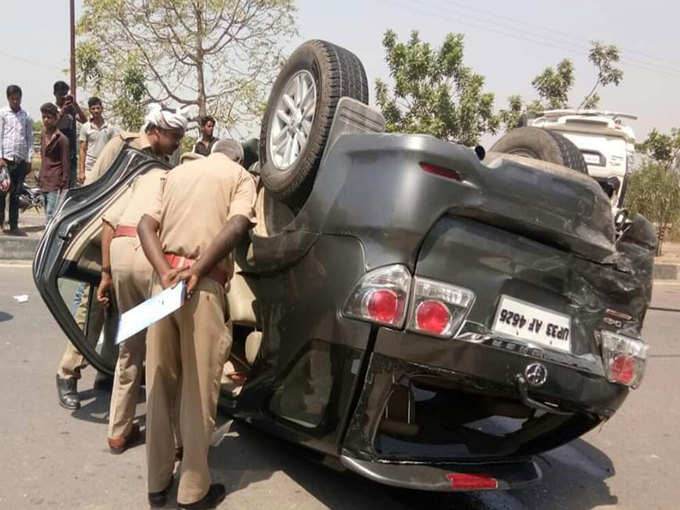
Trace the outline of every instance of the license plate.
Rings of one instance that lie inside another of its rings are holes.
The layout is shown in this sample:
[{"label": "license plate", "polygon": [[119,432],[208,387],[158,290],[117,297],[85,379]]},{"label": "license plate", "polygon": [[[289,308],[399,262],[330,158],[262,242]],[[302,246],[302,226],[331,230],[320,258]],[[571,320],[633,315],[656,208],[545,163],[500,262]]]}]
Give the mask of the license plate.
[{"label": "license plate", "polygon": [[502,294],[496,313],[493,325],[493,331],[512,337],[535,343],[553,349],[566,352],[571,352],[571,318],[567,315],[504,295]]},{"label": "license plate", "polygon": [[597,165],[601,165],[601,160],[599,155],[595,154],[584,153],[583,156],[584,157],[584,161],[588,164]]}]

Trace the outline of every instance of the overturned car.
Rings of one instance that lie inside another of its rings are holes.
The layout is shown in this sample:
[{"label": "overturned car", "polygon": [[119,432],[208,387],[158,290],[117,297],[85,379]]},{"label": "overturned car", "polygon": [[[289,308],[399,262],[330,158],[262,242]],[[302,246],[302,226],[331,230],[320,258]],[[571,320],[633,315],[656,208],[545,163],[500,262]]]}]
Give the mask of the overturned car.
[{"label": "overturned car", "polygon": [[[523,486],[541,477],[533,456],[568,442],[610,418],[643,377],[648,346],[639,336],[650,297],[655,234],[653,226],[642,217],[613,216],[607,195],[586,172],[581,154],[558,134],[549,134],[546,161],[492,152],[481,159],[472,149],[423,135],[384,134],[382,116],[368,106],[368,83],[361,63],[352,53],[324,41],[309,41],[294,51],[275,83],[262,124],[259,152],[258,225],[235,254],[239,269],[229,289],[230,318],[234,326],[233,361],[246,382],[235,391],[224,389],[221,405],[228,413],[257,427],[336,460],[347,469],[388,485],[431,490],[503,489]],[[87,282],[94,293],[100,274],[99,235],[102,213],[135,177],[160,163],[147,155],[125,147],[99,182],[69,192],[42,240],[33,263],[36,286],[65,333],[99,371],[113,372],[116,312],[105,316],[92,298],[84,331],[77,326],[68,305],[76,282]]]}]

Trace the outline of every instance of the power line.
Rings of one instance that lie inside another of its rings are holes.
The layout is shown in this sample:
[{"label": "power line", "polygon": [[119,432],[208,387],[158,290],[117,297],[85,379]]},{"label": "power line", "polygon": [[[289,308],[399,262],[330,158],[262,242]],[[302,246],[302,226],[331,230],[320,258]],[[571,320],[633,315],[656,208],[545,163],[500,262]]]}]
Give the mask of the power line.
[{"label": "power line", "polygon": [[[576,38],[571,34],[553,27],[547,27],[529,23],[521,19],[495,13],[491,11],[474,6],[468,3],[457,0],[446,0],[445,4],[449,5],[453,4],[465,10],[474,11],[489,17],[504,20],[530,28],[533,33],[538,32],[546,32],[549,37],[558,37],[573,43],[582,44],[582,39]],[[649,64],[665,67],[674,71],[680,71],[675,65],[680,65],[680,62],[675,62],[662,58],[657,57],[641,51],[616,45],[621,48],[622,53],[629,54],[635,54],[645,59],[650,60]]]},{"label": "power line", "polygon": [[[440,19],[444,18],[458,23],[509,37],[543,46],[548,46],[566,51],[574,55],[583,56],[584,51],[589,50],[587,45],[570,41],[562,41],[538,34],[534,34],[514,27],[488,20],[482,20],[465,13],[459,13],[454,17],[431,6],[417,0],[406,2],[399,0],[388,0],[389,2],[424,15]],[[660,73],[676,77],[680,77],[680,69],[667,69],[648,63],[629,58],[622,58],[621,61],[631,66],[653,72]]]},{"label": "power line", "polygon": [[58,67],[22,57],[10,54],[0,50],[0,56],[8,58],[17,61],[43,69],[48,69],[62,71],[64,70],[59,68]]},{"label": "power line", "polygon": [[[525,30],[515,27],[501,24],[488,20],[481,20],[465,13],[458,13],[458,17],[454,18],[450,16],[448,18],[462,23],[459,18],[466,18],[473,21],[468,21],[467,24],[475,26],[484,30],[495,32],[517,39],[532,42],[544,46],[549,46],[561,49],[576,55],[581,56],[590,48],[582,42],[573,40],[565,41],[548,36],[537,34],[533,31],[529,32]],[[680,69],[673,69],[661,68],[657,65],[641,61],[627,57],[622,57],[621,61],[628,64],[648,71],[657,72],[669,75],[676,76],[680,75]],[[442,15],[441,11],[433,12],[427,12],[420,10],[427,15],[441,17]],[[429,8],[433,7],[417,0],[412,0],[422,7]]]}]

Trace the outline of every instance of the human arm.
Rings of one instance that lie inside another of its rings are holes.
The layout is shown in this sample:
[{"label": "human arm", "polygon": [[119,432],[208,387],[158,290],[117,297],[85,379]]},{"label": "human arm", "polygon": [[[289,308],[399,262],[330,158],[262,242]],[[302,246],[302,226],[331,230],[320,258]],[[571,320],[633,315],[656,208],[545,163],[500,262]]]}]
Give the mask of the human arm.
[{"label": "human arm", "polygon": [[158,232],[160,226],[159,222],[148,214],[144,214],[141,219],[137,227],[137,231],[141,244],[143,250],[150,263],[160,277],[163,288],[168,288],[173,286],[180,281],[179,274],[183,268],[176,269],[172,269],[165,258],[162,248]]},{"label": "human arm", "polygon": [[80,152],[78,164],[79,165],[78,174],[78,183],[83,184],[85,180],[85,164],[87,149],[88,144],[86,139],[83,141],[81,136],[80,147]]},{"label": "human arm", "polygon": [[204,254],[191,267],[180,274],[180,279],[187,279],[187,295],[190,297],[201,278],[207,275],[227,254],[231,252],[241,239],[245,235],[252,225],[249,218],[243,215],[239,214],[230,218],[217,236],[210,244]]},{"label": "human arm", "polygon": [[33,155],[33,122],[30,116],[26,115],[26,128],[25,128],[27,148],[28,148],[27,161],[28,167],[27,172],[30,171],[30,168]]},{"label": "human arm", "polygon": [[62,169],[60,191],[66,190],[68,187],[68,174],[70,166],[69,144],[68,140],[65,136],[61,135],[59,139],[59,144],[61,148],[60,152],[61,156]]},{"label": "human arm", "polygon": [[76,113],[76,118],[79,123],[83,124],[87,122],[87,117],[77,102],[78,101],[74,101],[74,105]]},{"label": "human arm", "polygon": [[87,122],[87,117],[75,99],[72,95],[65,96],[64,111],[69,110],[67,111],[73,112],[75,118],[78,122],[82,124]]},{"label": "human arm", "polygon": [[0,168],[1,168],[7,165],[4,159],[3,147],[4,145],[4,135],[5,121],[4,117],[1,113],[0,116]]},{"label": "human arm", "polygon": [[101,278],[97,291],[97,301],[104,306],[108,306],[110,299],[110,294],[113,289],[113,282],[111,272],[110,250],[110,246],[114,236],[114,229],[112,225],[105,221],[103,221],[102,235],[101,240],[101,257],[102,261]]}]

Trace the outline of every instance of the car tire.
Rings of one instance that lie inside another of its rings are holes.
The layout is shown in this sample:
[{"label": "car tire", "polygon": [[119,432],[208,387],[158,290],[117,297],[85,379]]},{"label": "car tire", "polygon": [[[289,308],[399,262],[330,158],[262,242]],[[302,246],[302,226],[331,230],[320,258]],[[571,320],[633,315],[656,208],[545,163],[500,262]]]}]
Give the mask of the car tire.
[{"label": "car tire", "polygon": [[492,146],[491,151],[527,157],[565,166],[581,173],[587,174],[587,166],[581,152],[574,143],[558,133],[544,129],[533,127],[522,127],[513,130],[506,134]]},{"label": "car tire", "polygon": [[271,91],[262,124],[259,149],[261,178],[265,187],[276,199],[297,210],[304,204],[312,188],[317,169],[321,160],[338,102],[344,95],[368,104],[368,82],[362,62],[351,52],[328,42],[313,39],[298,47],[287,61],[277,78]]}]

